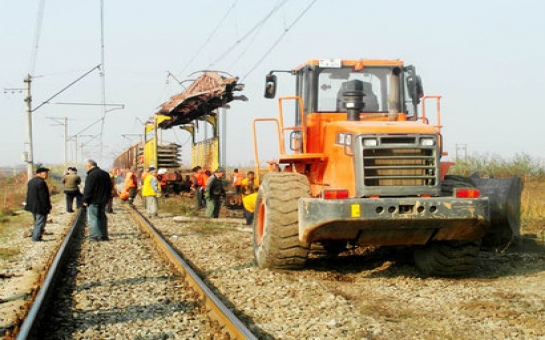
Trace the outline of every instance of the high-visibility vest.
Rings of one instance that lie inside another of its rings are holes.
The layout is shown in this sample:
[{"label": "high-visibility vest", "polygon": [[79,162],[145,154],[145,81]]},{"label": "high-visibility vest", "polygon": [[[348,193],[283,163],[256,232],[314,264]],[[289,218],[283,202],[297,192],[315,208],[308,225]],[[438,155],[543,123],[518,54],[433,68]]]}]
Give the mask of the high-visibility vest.
[{"label": "high-visibility vest", "polygon": [[234,177],[233,185],[235,186],[239,186],[242,185],[242,182],[244,178],[244,175],[241,173],[234,173],[233,177]]},{"label": "high-visibility vest", "polygon": [[249,195],[244,196],[242,199],[244,208],[251,213],[253,213],[255,209],[255,205],[257,197],[257,192]]},{"label": "high-visibility vest", "polygon": [[127,188],[135,188],[139,185],[137,185],[138,181],[137,176],[131,171],[129,171],[126,176],[125,179],[125,185],[123,185]]},{"label": "high-visibility vest", "polygon": [[209,176],[205,174],[207,173],[202,173],[201,178],[202,176],[202,185],[203,189],[205,188],[209,178]]},{"label": "high-visibility vest", "polygon": [[150,196],[155,196],[156,194],[161,192],[161,188],[158,184],[157,187],[158,191],[156,193],[154,190],[151,182],[154,177],[155,179],[155,176],[151,174],[148,173],[146,177],[144,179],[142,187],[142,195],[143,197]]}]

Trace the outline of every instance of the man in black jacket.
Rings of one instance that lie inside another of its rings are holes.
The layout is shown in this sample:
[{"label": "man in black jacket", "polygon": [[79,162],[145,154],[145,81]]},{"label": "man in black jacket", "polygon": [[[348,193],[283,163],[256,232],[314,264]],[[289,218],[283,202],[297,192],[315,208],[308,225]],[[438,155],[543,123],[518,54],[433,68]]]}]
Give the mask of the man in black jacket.
[{"label": "man in black jacket", "polygon": [[82,201],[82,205],[87,208],[87,213],[88,223],[90,228],[89,233],[89,241],[107,241],[108,239],[106,208],[108,202],[111,195],[112,184],[109,173],[99,168],[94,160],[87,160],[85,164],[87,169],[87,174]]},{"label": "man in black jacket", "polygon": [[48,178],[49,168],[39,167],[36,172],[36,176],[29,180],[27,186],[27,193],[25,209],[33,214],[34,224],[32,235],[32,241],[37,242],[42,241],[42,234],[44,233],[47,216],[50,212],[52,208],[50,200],[50,194],[49,189],[45,180]]},{"label": "man in black jacket", "polygon": [[218,167],[218,168],[214,173],[208,180],[206,184],[205,191],[205,196],[207,203],[205,215],[207,217],[218,218],[221,206],[221,199],[225,197],[225,191],[223,183],[223,178],[225,171],[222,167]]}]

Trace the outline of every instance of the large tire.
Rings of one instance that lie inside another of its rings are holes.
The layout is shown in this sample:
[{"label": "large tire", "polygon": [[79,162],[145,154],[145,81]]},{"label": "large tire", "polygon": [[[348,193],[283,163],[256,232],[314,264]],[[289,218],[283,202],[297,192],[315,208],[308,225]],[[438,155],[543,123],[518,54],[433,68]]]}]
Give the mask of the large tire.
[{"label": "large tire", "polygon": [[416,266],[425,276],[436,276],[449,277],[464,276],[470,274],[473,270],[478,260],[480,249],[480,241],[451,241],[449,242],[438,242],[432,243],[426,246],[415,248],[413,253]]},{"label": "large tire", "polygon": [[298,198],[310,197],[310,187],[306,177],[296,173],[270,173],[265,176],[259,189],[255,207],[253,226],[253,236],[252,240],[254,255],[258,266],[264,268],[293,269],[300,269],[305,266],[309,251],[310,245],[299,241],[298,224]]}]

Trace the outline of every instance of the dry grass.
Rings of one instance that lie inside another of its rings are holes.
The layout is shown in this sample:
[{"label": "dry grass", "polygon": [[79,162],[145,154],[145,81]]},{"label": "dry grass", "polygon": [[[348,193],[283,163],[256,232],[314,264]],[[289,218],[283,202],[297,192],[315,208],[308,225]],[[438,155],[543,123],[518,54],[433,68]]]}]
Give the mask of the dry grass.
[{"label": "dry grass", "polygon": [[[11,192],[10,196],[12,199],[8,201],[4,201],[4,204],[0,210],[0,258],[7,259],[19,253],[19,249],[8,248],[3,246],[6,239],[14,237],[21,237],[22,233],[30,228],[33,223],[33,218],[31,213],[24,211],[21,203],[26,199],[26,184],[20,186],[15,192]],[[56,204],[59,200],[64,199],[64,194],[56,194],[51,196],[52,204]],[[12,204],[9,202],[16,202]]]},{"label": "dry grass", "polygon": [[507,160],[495,155],[485,154],[471,157],[458,161],[456,165],[451,168],[449,174],[468,176],[477,172],[481,176],[489,176],[499,178],[506,178],[516,176],[520,177],[523,183],[523,189],[521,197],[521,230],[522,234],[535,236],[545,233],[545,169],[541,160],[534,159],[525,154],[517,154],[512,158]]},{"label": "dry grass", "polygon": [[10,248],[3,246],[8,238],[17,237],[21,237],[22,232],[30,227],[33,223],[31,214],[22,212],[18,214],[14,213],[8,216],[4,215],[1,215],[0,220],[0,259],[8,259],[18,254],[19,253],[19,249]]},{"label": "dry grass", "polygon": [[168,198],[163,198],[159,199],[159,212],[162,214],[172,215],[193,216],[197,216],[197,211],[191,207],[194,203],[194,200],[188,197],[178,196],[173,195]]},{"label": "dry grass", "polygon": [[536,236],[545,232],[545,180],[541,179],[530,178],[525,180],[521,198],[521,225],[522,233]]}]

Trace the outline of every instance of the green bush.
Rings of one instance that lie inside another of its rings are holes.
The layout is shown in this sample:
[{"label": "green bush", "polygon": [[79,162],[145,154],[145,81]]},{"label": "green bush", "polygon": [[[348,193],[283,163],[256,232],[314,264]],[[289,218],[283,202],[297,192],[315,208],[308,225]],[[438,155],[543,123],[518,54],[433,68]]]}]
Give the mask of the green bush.
[{"label": "green bush", "polygon": [[545,178],[545,168],[542,160],[536,159],[525,153],[517,154],[510,159],[504,159],[497,155],[485,153],[486,154],[478,154],[474,156],[470,156],[464,159],[458,159],[455,165],[450,168],[449,174],[468,176],[477,173],[482,177],[488,176],[502,178],[515,176],[516,175],[524,179],[529,177],[540,178]]}]

